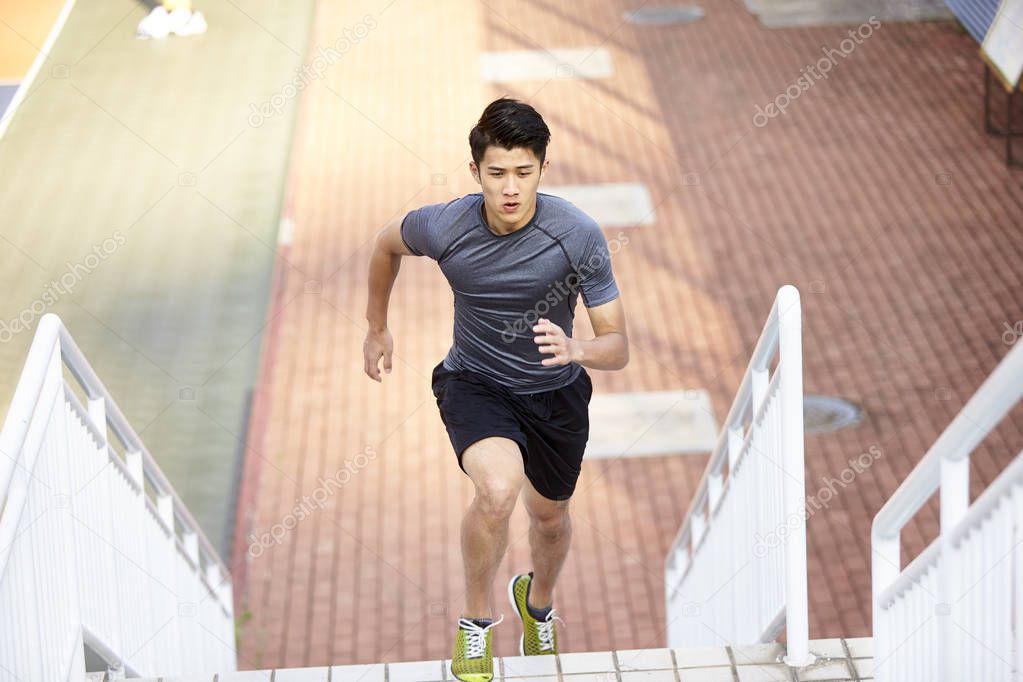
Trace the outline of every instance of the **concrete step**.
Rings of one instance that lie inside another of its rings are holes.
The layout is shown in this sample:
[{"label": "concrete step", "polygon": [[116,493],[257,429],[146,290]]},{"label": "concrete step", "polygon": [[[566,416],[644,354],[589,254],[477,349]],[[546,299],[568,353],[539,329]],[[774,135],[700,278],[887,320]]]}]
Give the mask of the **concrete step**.
[{"label": "concrete step", "polygon": [[914,0],[894,3],[889,0],[744,0],[748,10],[756,15],[761,24],[769,28],[781,28],[860,24],[868,21],[873,17],[882,22],[924,21],[947,20],[954,18],[942,0]]},{"label": "concrete step", "polygon": [[[868,682],[873,679],[872,638],[813,640],[809,648],[820,658],[816,665],[794,670],[779,661],[785,650],[778,643],[750,646],[628,650],[561,654],[557,656],[495,658],[495,679],[517,682],[737,682]],[[453,680],[446,660],[247,671],[191,676],[150,678],[149,682],[437,682]]]}]

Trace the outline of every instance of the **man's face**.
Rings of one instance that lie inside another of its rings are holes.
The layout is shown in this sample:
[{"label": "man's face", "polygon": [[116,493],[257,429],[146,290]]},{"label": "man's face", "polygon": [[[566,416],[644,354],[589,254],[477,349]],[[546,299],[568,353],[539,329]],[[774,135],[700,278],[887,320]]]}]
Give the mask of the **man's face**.
[{"label": "man's face", "polygon": [[541,171],[546,170],[549,162],[545,160],[541,169],[537,158],[530,148],[518,147],[510,150],[497,146],[488,146],[478,168],[474,162],[470,162],[470,170],[482,188],[488,221],[492,227],[500,227],[507,232],[523,226],[532,218]]}]

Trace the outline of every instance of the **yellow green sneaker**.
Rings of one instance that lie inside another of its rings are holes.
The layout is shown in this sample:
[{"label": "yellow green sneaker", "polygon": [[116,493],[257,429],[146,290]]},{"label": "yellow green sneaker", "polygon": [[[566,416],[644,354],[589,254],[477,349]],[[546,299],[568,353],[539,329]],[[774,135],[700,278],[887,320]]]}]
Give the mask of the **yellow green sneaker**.
[{"label": "yellow green sneaker", "polygon": [[497,620],[482,628],[471,619],[459,618],[454,650],[451,661],[451,672],[455,679],[465,682],[490,682],[493,678],[493,659],[491,651],[492,628],[503,620],[503,615]]},{"label": "yellow green sneaker", "polygon": [[527,600],[533,572],[523,575],[517,575],[512,578],[508,586],[509,601],[522,621],[523,625],[523,634],[520,640],[520,655],[548,655],[557,654],[557,638],[554,621],[557,617],[552,607],[543,621],[532,616],[527,607]]}]

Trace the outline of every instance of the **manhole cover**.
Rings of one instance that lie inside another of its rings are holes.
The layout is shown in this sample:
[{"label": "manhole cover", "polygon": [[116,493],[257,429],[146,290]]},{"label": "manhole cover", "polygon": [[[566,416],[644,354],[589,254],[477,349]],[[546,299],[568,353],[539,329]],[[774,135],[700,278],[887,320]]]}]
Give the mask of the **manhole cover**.
[{"label": "manhole cover", "polygon": [[805,395],[804,400],[804,427],[806,432],[831,432],[857,423],[862,420],[863,412],[857,405],[840,398],[825,396]]},{"label": "manhole cover", "polygon": [[660,24],[689,23],[699,20],[705,15],[702,7],[691,5],[674,5],[672,6],[646,7],[624,13],[625,20],[634,24]]}]

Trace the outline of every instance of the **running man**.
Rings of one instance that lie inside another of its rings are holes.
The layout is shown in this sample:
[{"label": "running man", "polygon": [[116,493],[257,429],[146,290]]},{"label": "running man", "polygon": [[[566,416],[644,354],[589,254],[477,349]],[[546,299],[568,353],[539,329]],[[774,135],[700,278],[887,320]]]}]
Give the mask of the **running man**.
[{"label": "running man", "polygon": [[[379,382],[381,357],[385,374],[392,370],[393,341],[386,322],[389,297],[403,256],[427,256],[437,261],[454,294],[453,346],[432,371],[432,389],[461,470],[474,482],[475,496],[462,521],[461,540],[466,589],[464,608],[458,621],[451,667],[455,678],[469,682],[487,682],[493,678],[491,643],[493,622],[493,583],[507,547],[509,519],[520,493],[530,518],[529,539],[533,571],[514,576],[508,586],[508,597],[523,626],[520,655],[557,654],[553,590],[571,543],[569,501],[575,488],[588,435],[588,406],[593,387],[586,369],[620,370],[629,358],[625,314],[612,271],[607,243],[599,224],[568,201],[536,191],[549,162],[545,157],[551,132],[532,106],[506,97],[490,103],[469,136],[472,158],[468,168],[483,191],[414,210],[379,233],[370,262],[367,313],[369,327],[364,344],[365,374]],[[582,341],[571,336],[575,305],[581,292],[596,337]]]}]

